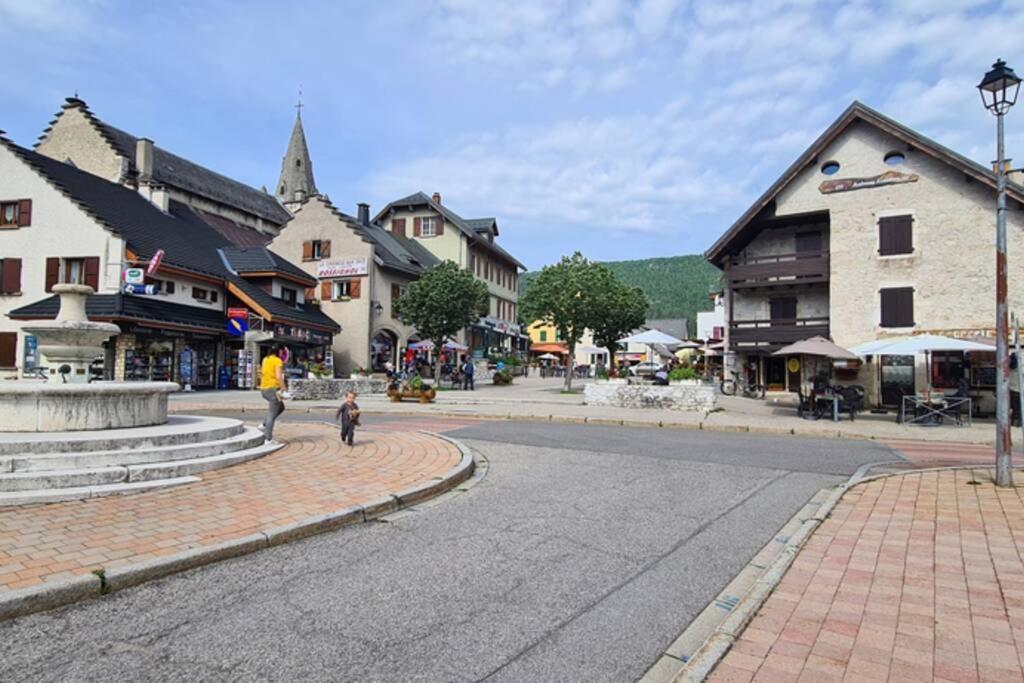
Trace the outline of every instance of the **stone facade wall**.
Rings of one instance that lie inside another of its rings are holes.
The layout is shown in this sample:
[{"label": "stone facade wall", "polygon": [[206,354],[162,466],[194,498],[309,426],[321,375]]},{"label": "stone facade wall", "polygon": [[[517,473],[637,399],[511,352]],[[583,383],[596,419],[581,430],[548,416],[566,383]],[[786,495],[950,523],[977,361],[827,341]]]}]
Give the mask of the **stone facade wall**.
[{"label": "stone facade wall", "polygon": [[355,391],[357,395],[368,394],[382,394],[386,392],[386,381],[382,379],[360,377],[347,379],[293,379],[289,381],[288,387],[294,400],[341,400],[348,391]]},{"label": "stone facade wall", "polygon": [[116,183],[120,182],[123,175],[127,170],[127,160],[120,156],[88,119],[81,109],[74,107],[64,108],[61,115],[36,149],[38,153],[63,162],[68,159],[72,160],[77,168]]},{"label": "stone facade wall", "polygon": [[668,386],[636,385],[604,382],[596,382],[585,384],[584,403],[588,405],[611,406],[625,408],[652,408],[682,411],[711,411],[717,406],[717,393],[714,385],[701,383],[695,384],[672,384]]}]

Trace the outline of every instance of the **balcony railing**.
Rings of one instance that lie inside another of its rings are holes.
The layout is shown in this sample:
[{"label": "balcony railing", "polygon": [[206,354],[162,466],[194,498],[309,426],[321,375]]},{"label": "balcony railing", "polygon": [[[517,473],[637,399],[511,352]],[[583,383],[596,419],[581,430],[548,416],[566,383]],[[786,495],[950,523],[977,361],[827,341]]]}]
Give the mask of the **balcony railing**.
[{"label": "balcony railing", "polygon": [[739,320],[730,322],[730,344],[757,344],[778,345],[790,343],[818,335],[827,337],[829,333],[829,317],[819,317],[788,319],[762,320]]},{"label": "balcony railing", "polygon": [[733,259],[727,273],[730,286],[735,289],[757,287],[800,284],[810,284],[827,282],[829,278],[829,260],[827,251],[808,251],[795,253]]}]

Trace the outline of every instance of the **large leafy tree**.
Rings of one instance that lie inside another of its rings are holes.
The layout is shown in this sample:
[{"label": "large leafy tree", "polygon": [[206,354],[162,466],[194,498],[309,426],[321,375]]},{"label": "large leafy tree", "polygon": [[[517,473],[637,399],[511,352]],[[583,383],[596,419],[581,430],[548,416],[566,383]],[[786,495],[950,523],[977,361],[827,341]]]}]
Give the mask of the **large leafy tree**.
[{"label": "large leafy tree", "polygon": [[[557,263],[543,268],[530,284],[520,301],[520,308],[525,320],[540,321],[553,326],[558,330],[560,338],[566,343],[570,358],[574,355],[576,347],[586,328],[591,327],[598,310],[597,302],[602,295],[601,290],[605,283],[600,268],[577,252],[570,256],[565,256]],[[566,372],[565,390],[572,390],[572,372]]]},{"label": "large leafy tree", "polygon": [[631,287],[623,283],[608,269],[601,265],[596,266],[605,271],[601,275],[600,296],[595,303],[595,309],[590,328],[593,332],[595,344],[599,347],[608,349],[612,364],[619,345],[617,341],[645,323],[650,303],[643,290],[638,287]]},{"label": "large leafy tree", "polygon": [[[423,336],[433,341],[438,354],[446,340],[470,325],[478,322],[479,318],[487,313],[489,306],[489,292],[486,284],[478,279],[470,272],[462,269],[453,261],[444,261],[429,270],[409,286],[408,290],[395,304],[396,313],[404,323],[413,327]],[[440,378],[440,363],[435,363],[435,382]]]}]

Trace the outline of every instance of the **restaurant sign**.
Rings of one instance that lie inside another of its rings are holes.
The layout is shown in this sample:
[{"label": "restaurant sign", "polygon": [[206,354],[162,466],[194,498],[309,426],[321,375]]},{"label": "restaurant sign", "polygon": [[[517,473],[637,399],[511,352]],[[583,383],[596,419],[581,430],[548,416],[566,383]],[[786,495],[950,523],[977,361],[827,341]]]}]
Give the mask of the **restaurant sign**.
[{"label": "restaurant sign", "polygon": [[317,278],[333,278],[368,275],[368,262],[366,257],[362,258],[356,258],[340,260],[327,260],[319,261],[317,265]]},{"label": "restaurant sign", "polygon": [[274,337],[284,341],[297,341],[304,342],[316,345],[326,345],[331,343],[332,336],[330,334],[302,327],[278,323],[274,325]]},{"label": "restaurant sign", "polygon": [[889,171],[876,176],[860,178],[848,178],[823,181],[819,186],[819,191],[823,194],[827,194],[878,187],[895,184],[918,182],[919,176],[915,174],[907,174],[896,171]]}]

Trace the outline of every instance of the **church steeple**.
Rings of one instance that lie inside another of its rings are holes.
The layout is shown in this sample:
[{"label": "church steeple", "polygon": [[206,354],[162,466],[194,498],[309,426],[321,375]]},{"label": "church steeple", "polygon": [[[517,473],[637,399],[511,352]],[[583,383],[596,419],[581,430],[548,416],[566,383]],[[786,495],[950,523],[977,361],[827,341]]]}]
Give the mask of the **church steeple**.
[{"label": "church steeple", "polygon": [[286,153],[283,159],[280,177],[277,187],[277,196],[286,204],[302,201],[308,197],[318,194],[316,189],[312,170],[312,166],[301,120],[301,111],[302,105],[301,100],[297,106],[297,114]]}]

